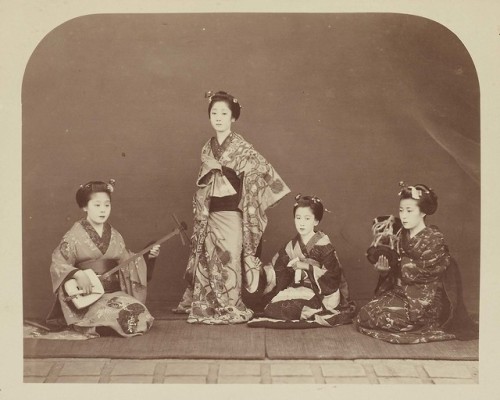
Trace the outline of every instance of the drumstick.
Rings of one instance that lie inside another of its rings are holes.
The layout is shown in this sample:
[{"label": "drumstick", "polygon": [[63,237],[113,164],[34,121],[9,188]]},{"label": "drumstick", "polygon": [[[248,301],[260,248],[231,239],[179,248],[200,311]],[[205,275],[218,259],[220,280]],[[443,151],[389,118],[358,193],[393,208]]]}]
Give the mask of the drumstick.
[{"label": "drumstick", "polygon": [[39,328],[48,332],[52,331],[51,330],[51,329],[45,326],[33,321],[25,319],[24,322],[25,323],[32,326]]},{"label": "drumstick", "polygon": [[187,241],[188,243],[190,239],[189,238],[185,232],[185,231],[187,228],[187,227],[184,222],[181,223],[177,218],[175,214],[172,214],[172,218],[173,218],[178,227],[183,227],[183,228],[180,235],[181,241],[184,247],[185,246]]}]

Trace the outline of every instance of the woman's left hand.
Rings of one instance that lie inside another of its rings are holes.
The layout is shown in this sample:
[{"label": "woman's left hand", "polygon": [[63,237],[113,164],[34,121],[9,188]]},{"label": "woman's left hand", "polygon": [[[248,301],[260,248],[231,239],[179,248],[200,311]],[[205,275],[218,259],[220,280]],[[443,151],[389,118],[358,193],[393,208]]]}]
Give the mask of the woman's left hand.
[{"label": "woman's left hand", "polygon": [[155,258],[159,255],[160,251],[160,245],[156,245],[152,247],[149,253],[149,257],[151,258]]},{"label": "woman's left hand", "polygon": [[301,270],[309,270],[309,264],[303,261],[298,260],[293,266],[293,269],[296,270],[300,269]]}]

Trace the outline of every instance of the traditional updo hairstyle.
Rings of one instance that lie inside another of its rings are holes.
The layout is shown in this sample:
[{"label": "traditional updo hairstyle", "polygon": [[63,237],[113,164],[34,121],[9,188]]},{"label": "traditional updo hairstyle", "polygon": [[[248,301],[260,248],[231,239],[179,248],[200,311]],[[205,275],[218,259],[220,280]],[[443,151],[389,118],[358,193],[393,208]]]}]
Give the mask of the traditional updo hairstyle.
[{"label": "traditional updo hairstyle", "polygon": [[296,202],[294,203],[293,212],[294,218],[297,208],[302,207],[310,207],[316,220],[319,222],[322,220],[324,212],[324,207],[321,201],[318,197],[314,196],[303,196],[299,193],[295,198]]},{"label": "traditional updo hairstyle", "polygon": [[241,105],[239,104],[238,99],[224,91],[219,91],[215,93],[209,91],[204,95],[209,99],[208,114],[210,119],[210,113],[212,108],[215,103],[220,101],[225,102],[231,111],[233,117],[235,121],[239,119],[241,109]]},{"label": "traditional updo hairstyle", "polygon": [[418,184],[414,186],[407,186],[404,182],[400,182],[400,186],[402,187],[401,191],[399,192],[400,200],[405,199],[413,199],[417,201],[417,204],[421,212],[425,213],[427,215],[431,215],[435,213],[437,209],[438,205],[438,198],[434,191],[426,185],[422,184]]},{"label": "traditional updo hairstyle", "polygon": [[111,200],[111,194],[114,189],[115,179],[110,179],[108,183],[100,181],[91,181],[85,184],[80,186],[76,193],[76,201],[79,207],[82,208],[86,207],[93,193],[107,193]]}]

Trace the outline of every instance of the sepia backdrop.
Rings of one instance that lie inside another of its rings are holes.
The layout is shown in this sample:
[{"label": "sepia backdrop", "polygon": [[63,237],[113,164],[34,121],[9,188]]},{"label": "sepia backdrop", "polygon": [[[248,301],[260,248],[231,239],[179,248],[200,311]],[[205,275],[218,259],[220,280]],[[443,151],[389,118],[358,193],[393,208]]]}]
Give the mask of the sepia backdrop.
[{"label": "sepia backdrop", "polygon": [[[192,228],[192,203],[201,147],[212,134],[204,91],[226,90],[235,95],[243,106],[240,120],[232,126],[271,162],[293,192],[268,213],[269,223],[263,241],[263,261],[268,263],[274,252],[295,234],[291,211],[295,193],[318,195],[332,214],[326,214],[320,226],[331,238],[343,263],[353,298],[363,303],[371,297],[377,277],[364,254],[372,240],[371,221],[376,216],[398,212],[398,182],[427,183],[439,195],[439,211],[427,221],[440,227],[463,275],[466,305],[475,314],[479,309],[480,241],[480,159],[479,86],[474,64],[460,40],[450,30],[428,19],[402,14],[108,14],[84,16],[68,21],[49,33],[34,51],[26,67],[22,91],[23,128],[23,304],[25,317],[43,318],[52,304],[49,270],[51,253],[71,225],[83,216],[74,199],[78,186],[90,180],[117,179],[110,222],[124,237],[129,249],[137,251],[174,228],[172,212]],[[154,308],[165,307],[181,297],[184,286],[182,279],[189,251],[175,238],[163,244],[147,300]]]}]

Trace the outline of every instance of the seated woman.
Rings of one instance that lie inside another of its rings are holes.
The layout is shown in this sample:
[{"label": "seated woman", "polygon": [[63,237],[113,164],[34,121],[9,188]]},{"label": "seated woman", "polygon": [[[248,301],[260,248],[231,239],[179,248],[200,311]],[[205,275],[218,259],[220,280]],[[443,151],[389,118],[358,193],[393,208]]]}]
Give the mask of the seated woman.
[{"label": "seated woman", "polygon": [[[293,210],[295,225],[298,234],[289,242],[273,257],[272,264],[264,267],[267,285],[263,292],[265,296],[272,297],[269,303],[265,306],[263,314],[264,318],[255,319],[249,322],[249,326],[285,327],[328,326],[333,326],[352,322],[356,306],[349,299],[348,289],[341,266],[334,248],[328,236],[323,232],[315,230],[323,216],[324,207],[320,199],[316,197],[297,195]],[[273,320],[278,320],[284,323],[276,324]]]},{"label": "seated woman", "polygon": [[462,301],[459,270],[450,255],[442,234],[437,227],[426,225],[426,216],[434,214],[437,209],[437,197],[434,191],[425,185],[406,186],[401,182],[399,214],[403,227],[399,234],[400,262],[394,267],[390,267],[388,259],[381,255],[374,266],[381,274],[374,299],[361,308],[354,324],[360,332],[373,337],[393,343],[416,343],[454,339],[458,338],[469,339],[477,337],[477,326],[469,319]]},{"label": "seated woman", "polygon": [[[159,253],[159,245],[154,246],[144,258],[137,258],[102,282],[105,294],[88,307],[77,309],[65,293],[64,284],[69,279],[75,279],[78,287],[85,294],[92,293],[92,286],[88,276],[83,271],[83,263],[97,274],[103,274],[134,254],[127,250],[123,238],[107,221],[111,211],[111,194],[113,190],[114,180],[109,183],[93,181],[81,186],[76,193],[76,200],[80,208],[86,212],[86,217],[76,222],[64,236],[58,247],[53,251],[50,271],[54,293],[57,297],[53,308],[47,319],[48,326],[57,327],[69,326],[77,331],[91,337],[98,337],[100,333],[108,332],[112,329],[122,336],[126,337],[139,335],[149,331],[154,319],[145,306],[147,281],[151,278],[155,258]],[[88,263],[92,260],[96,263]]]}]

